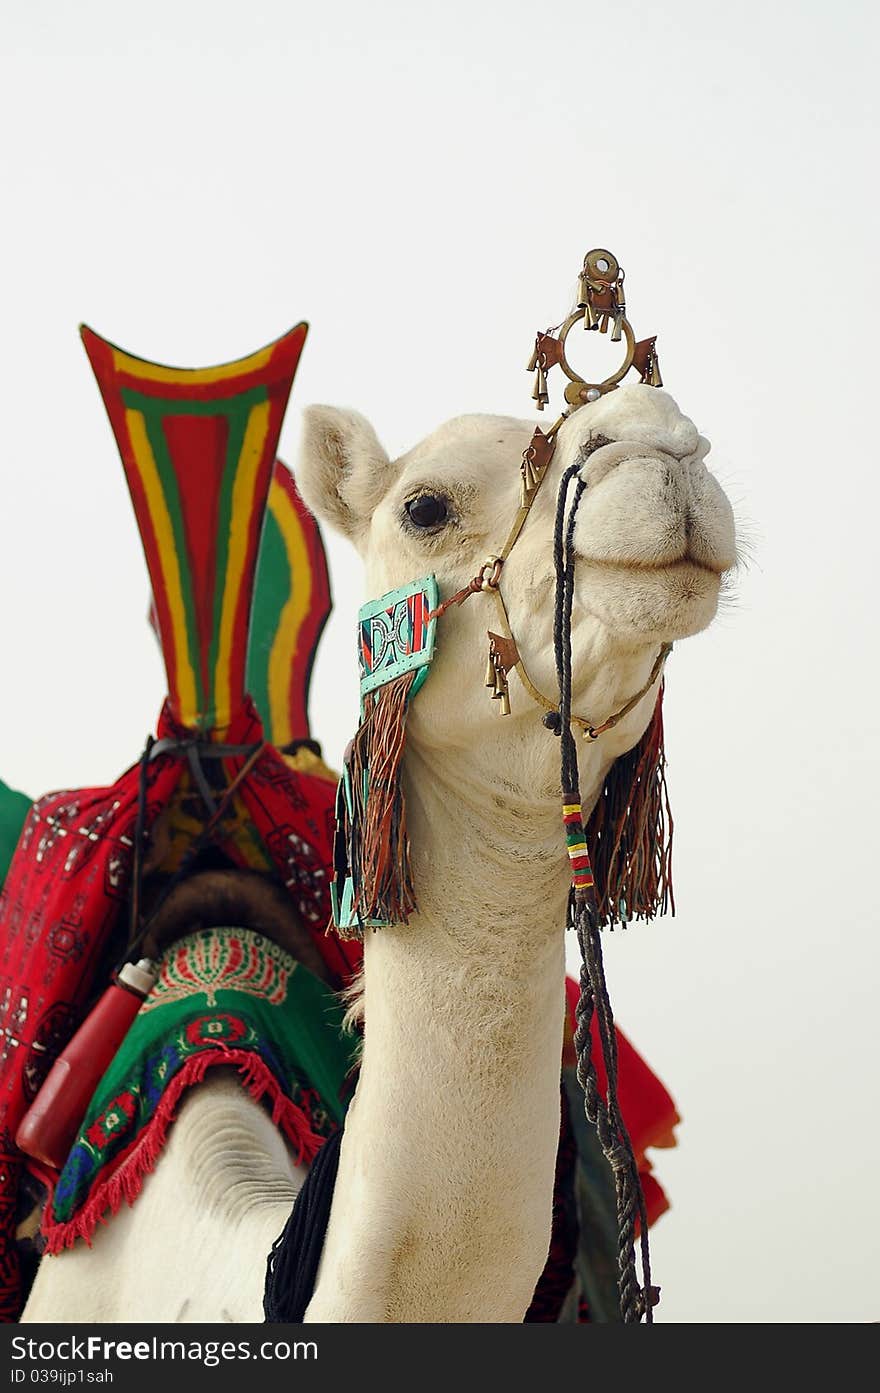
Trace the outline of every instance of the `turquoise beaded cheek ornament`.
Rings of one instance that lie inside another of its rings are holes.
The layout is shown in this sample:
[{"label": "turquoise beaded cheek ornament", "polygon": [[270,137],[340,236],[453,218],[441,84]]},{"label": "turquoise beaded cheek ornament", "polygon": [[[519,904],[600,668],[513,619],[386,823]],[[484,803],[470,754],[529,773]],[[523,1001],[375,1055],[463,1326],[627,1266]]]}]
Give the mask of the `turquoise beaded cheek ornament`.
[{"label": "turquoise beaded cheek ornament", "polygon": [[365,604],[358,615],[358,649],[360,673],[360,724],[347,750],[337,794],[333,881],[330,887],[334,926],[344,937],[360,937],[366,927],[375,928],[406,921],[415,908],[401,772],[407,711],[411,702],[427,678],[434,651],[439,593],[436,578],[431,574]]}]

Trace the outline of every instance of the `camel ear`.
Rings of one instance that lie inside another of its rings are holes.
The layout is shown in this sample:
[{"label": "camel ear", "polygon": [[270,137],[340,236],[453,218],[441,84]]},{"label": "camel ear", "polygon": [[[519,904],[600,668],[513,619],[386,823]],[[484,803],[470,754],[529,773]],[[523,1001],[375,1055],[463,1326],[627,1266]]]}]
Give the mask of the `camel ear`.
[{"label": "camel ear", "polygon": [[356,540],[367,526],[373,512],[386,493],[393,477],[393,465],[368,421],[357,412],[319,405],[306,408],[298,462],[295,473],[297,485],[307,505],[313,512],[352,540]]}]

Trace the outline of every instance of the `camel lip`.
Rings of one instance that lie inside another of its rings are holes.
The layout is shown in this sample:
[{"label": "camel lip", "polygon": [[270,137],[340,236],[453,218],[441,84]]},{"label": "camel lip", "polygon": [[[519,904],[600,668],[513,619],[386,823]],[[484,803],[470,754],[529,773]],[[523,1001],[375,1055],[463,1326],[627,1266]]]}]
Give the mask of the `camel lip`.
[{"label": "camel lip", "polygon": [[607,570],[622,573],[630,572],[638,575],[667,573],[681,571],[700,571],[720,581],[730,566],[720,564],[713,566],[687,554],[672,561],[659,563],[631,561],[616,561],[579,554],[578,559],[586,564]]}]

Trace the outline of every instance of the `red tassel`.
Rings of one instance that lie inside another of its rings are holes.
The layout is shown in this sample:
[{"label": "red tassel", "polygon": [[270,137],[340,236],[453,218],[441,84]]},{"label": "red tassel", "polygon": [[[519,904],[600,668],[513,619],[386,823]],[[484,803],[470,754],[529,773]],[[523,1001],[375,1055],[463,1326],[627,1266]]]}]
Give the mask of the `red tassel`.
[{"label": "red tassel", "polygon": [[597,895],[599,922],[609,926],[635,919],[650,919],[675,908],[672,875],[673,821],[666,787],[661,688],[651,721],[637,746],[613,763],[587,826],[587,841],[590,848]]},{"label": "red tassel", "polygon": [[[345,845],[348,866],[354,888],[353,907],[361,922],[405,923],[416,907],[412,880],[404,798],[401,777],[408,700],[416,672],[410,671],[363,696],[363,717],[346,759],[352,797],[351,811],[346,806],[340,830]],[[357,929],[340,931],[347,936],[360,936]]]}]

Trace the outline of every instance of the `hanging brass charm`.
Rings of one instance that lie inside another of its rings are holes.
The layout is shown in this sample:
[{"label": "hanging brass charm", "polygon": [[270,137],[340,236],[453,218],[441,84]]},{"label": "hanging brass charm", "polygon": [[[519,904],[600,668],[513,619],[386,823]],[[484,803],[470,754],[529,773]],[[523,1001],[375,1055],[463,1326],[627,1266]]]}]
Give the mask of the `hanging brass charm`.
[{"label": "hanging brass charm", "polygon": [[[635,367],[645,384],[658,387],[663,385],[653,339],[637,343],[627,317],[623,270],[614,256],[605,249],[597,248],[587,253],[579,276],[577,308],[570,314],[558,331],[559,337],[549,332],[538,334],[528,368],[537,374],[532,395],[538,409],[543,411],[549,400],[547,377],[549,369],[558,363],[568,379],[564,400],[573,408],[595,401],[617,387],[631,367]],[[601,382],[588,382],[571,368],[565,354],[566,339],[573,326],[581,321],[585,330],[609,333],[611,342],[625,342],[625,356],[621,368]],[[532,483],[524,470],[523,499],[525,504]]]},{"label": "hanging brass charm", "polygon": [[659,388],[663,385],[659,367],[659,360],[656,348],[656,336],[636,344],[633,355],[633,365],[639,373],[643,384]]},{"label": "hanging brass charm", "polygon": [[486,671],[485,686],[491,691],[492,699],[500,701],[500,713],[504,715],[510,713],[509,690],[506,671],[502,663],[493,639],[490,634],[490,645]]},{"label": "hanging brass charm", "polygon": [[490,631],[488,635],[489,641],[489,651],[486,670],[485,685],[491,692],[492,699],[500,701],[499,710],[502,716],[510,714],[509,686],[506,674],[520,661],[515,642],[511,639],[507,639]]},{"label": "hanging brass charm", "polygon": [[543,479],[553,452],[552,432],[546,435],[536,426],[531,440],[523,454],[521,465],[522,488],[521,493],[521,507],[525,508],[529,506],[533,496]]},{"label": "hanging brass charm", "polygon": [[539,360],[536,370],[536,377],[532,395],[538,410],[543,411],[545,406],[549,400],[549,395],[547,389],[546,376],[542,362],[544,360]]},{"label": "hanging brass charm", "polygon": [[620,268],[619,278],[614,287],[614,322],[610,341],[617,342],[621,340],[623,323],[625,318],[625,298],[623,282],[625,273]]},{"label": "hanging brass charm", "polygon": [[522,505],[524,506],[534,491],[538,480],[533,461],[530,457],[530,453],[528,449],[524,454],[521,468],[522,478]]}]

